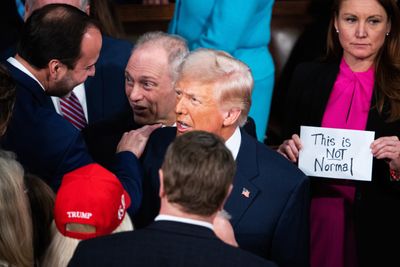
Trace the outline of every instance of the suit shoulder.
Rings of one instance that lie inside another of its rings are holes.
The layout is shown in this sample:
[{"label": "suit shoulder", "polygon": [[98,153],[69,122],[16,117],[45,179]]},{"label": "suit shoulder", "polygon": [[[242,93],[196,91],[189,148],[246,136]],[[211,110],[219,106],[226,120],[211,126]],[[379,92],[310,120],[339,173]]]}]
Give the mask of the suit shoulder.
[{"label": "suit shoulder", "polygon": [[164,128],[159,128],[153,131],[149,138],[149,139],[148,143],[151,144],[158,143],[156,144],[161,144],[170,143],[175,139],[176,135],[176,128],[174,127],[162,127]]},{"label": "suit shoulder", "polygon": [[254,254],[244,250],[240,248],[233,247],[224,243],[224,248],[225,246],[226,253],[223,253],[227,256],[226,258],[229,262],[228,261],[229,266],[244,266],[244,265],[257,267],[255,266],[272,267],[277,267],[277,265],[273,262],[260,257],[260,256]]},{"label": "suit shoulder", "polygon": [[317,76],[318,75],[329,72],[334,71],[338,68],[339,64],[336,62],[316,61],[312,61],[314,62],[304,62],[297,65],[294,71],[294,74],[292,80],[294,81],[305,80],[309,82],[313,81]]},{"label": "suit shoulder", "polygon": [[274,150],[259,142],[257,142],[257,159],[259,163],[260,172],[261,171],[269,173],[274,173],[279,176],[286,177],[289,179],[302,180],[308,180],[308,178],[299,168],[284,157],[280,154]]}]

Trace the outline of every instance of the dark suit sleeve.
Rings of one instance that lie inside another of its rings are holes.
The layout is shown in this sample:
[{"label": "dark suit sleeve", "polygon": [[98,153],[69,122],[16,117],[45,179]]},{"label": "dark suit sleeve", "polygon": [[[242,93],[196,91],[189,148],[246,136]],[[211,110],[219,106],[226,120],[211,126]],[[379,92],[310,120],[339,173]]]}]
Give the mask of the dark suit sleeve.
[{"label": "dark suit sleeve", "polygon": [[136,213],[140,206],[142,199],[142,181],[143,173],[140,162],[132,152],[125,151],[116,154],[115,163],[113,167],[114,172],[131,198],[131,205],[128,209],[128,213],[132,216]]},{"label": "dark suit sleeve", "polygon": [[[58,153],[64,157],[59,161],[60,163],[57,168],[57,172],[54,179],[50,179],[50,184],[54,191],[56,192],[61,185],[63,175],[77,168],[84,166],[88,164],[93,163],[93,161],[87,150],[86,146],[83,139],[80,134],[76,134],[70,141],[70,143],[66,145],[65,149],[61,149],[53,152]],[[60,152],[64,150],[65,154]]]},{"label": "dark suit sleeve", "polygon": [[278,222],[275,233],[274,240],[271,250],[273,255],[277,255],[281,254],[282,261],[281,262],[282,266],[309,267],[309,205],[310,207],[309,179],[303,177],[294,189]]}]

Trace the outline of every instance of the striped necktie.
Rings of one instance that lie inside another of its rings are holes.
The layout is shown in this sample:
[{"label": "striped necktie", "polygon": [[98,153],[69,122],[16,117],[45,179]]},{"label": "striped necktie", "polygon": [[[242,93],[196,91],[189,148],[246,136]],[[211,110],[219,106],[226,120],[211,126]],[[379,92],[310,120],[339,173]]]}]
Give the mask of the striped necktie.
[{"label": "striped necktie", "polygon": [[84,114],[83,109],[78,99],[72,91],[70,97],[60,98],[60,102],[61,112],[64,118],[74,125],[77,129],[82,130],[87,124],[87,122]]}]

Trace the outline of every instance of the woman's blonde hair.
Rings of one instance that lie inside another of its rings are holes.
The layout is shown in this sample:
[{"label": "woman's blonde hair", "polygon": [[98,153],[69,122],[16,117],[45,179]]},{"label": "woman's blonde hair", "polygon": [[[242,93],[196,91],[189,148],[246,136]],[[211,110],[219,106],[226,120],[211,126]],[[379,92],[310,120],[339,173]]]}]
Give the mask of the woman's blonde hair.
[{"label": "woman's blonde hair", "polygon": [[[46,252],[41,266],[44,267],[62,267],[67,266],[74,253],[75,250],[81,240],[64,236],[58,230],[53,220],[52,227],[51,225],[52,230],[53,238]],[[126,215],[121,223],[113,232],[114,233],[133,230],[133,226],[130,218],[126,213]]]},{"label": "woman's blonde hair", "polygon": [[0,151],[0,214],[1,218],[0,229],[0,260],[7,263],[11,266],[15,266],[22,267],[27,266],[32,267],[34,264],[32,233],[32,226],[28,199],[25,193],[24,180],[24,172],[22,166],[14,159],[14,155],[10,152]]}]

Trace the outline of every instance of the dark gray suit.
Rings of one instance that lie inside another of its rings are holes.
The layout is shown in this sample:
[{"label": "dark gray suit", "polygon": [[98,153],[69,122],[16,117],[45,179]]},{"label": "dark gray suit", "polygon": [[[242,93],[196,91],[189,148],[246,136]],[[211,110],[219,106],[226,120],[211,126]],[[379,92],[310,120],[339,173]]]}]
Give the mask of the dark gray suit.
[{"label": "dark gray suit", "polygon": [[75,252],[75,253],[68,266],[72,267],[85,266],[94,266],[98,267],[105,266],[109,267],[114,266],[122,267],[127,266],[150,267],[154,266],[191,267],[201,266],[210,267],[225,266],[230,267],[255,266],[275,267],[276,265],[261,258],[240,249],[238,249],[226,244],[219,240],[211,230],[205,227],[185,223],[168,221],[157,221],[144,229],[110,235],[81,242]]}]

